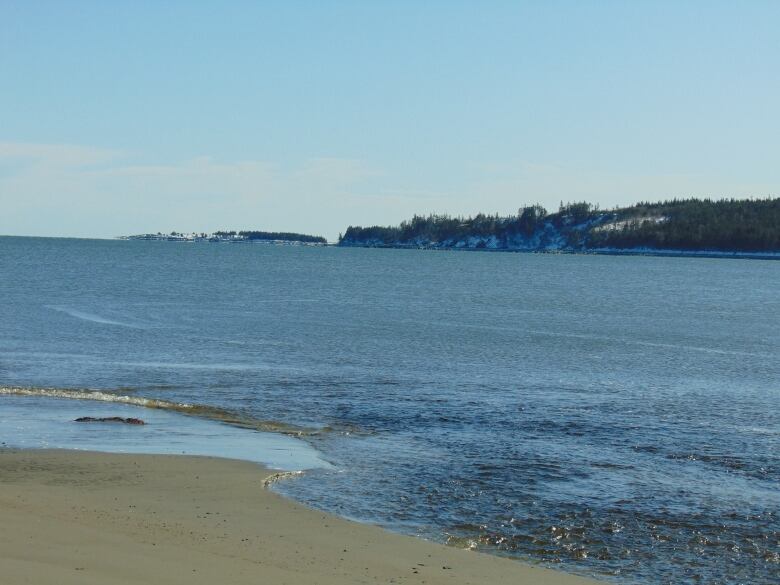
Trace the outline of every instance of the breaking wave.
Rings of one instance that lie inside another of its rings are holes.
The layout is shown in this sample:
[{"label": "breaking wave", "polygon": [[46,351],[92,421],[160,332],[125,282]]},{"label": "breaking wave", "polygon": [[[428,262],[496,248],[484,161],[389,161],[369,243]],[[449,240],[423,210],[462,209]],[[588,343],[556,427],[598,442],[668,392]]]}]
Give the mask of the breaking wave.
[{"label": "breaking wave", "polygon": [[0,396],[23,396],[78,400],[86,400],[126,404],[146,408],[166,410],[217,421],[237,427],[253,430],[278,433],[298,437],[315,435],[327,430],[308,428],[277,421],[264,420],[214,406],[183,403],[139,396],[133,396],[102,390],[0,386]]}]

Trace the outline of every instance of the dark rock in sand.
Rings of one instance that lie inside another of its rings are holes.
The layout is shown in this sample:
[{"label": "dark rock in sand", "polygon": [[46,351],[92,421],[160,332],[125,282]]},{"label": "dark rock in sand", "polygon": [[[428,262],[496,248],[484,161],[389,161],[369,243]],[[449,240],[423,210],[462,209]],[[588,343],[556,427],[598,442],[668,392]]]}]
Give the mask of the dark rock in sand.
[{"label": "dark rock in sand", "polygon": [[75,422],[114,422],[135,425],[142,425],[146,424],[143,420],[136,418],[110,417],[90,417],[82,417],[75,419]]}]

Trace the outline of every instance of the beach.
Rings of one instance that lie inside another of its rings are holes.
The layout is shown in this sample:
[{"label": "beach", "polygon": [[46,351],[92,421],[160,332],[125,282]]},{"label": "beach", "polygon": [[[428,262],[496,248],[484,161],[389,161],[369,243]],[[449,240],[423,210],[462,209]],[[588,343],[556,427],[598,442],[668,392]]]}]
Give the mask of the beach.
[{"label": "beach", "polygon": [[130,584],[137,583],[178,584],[248,583],[301,584],[400,583],[587,585],[596,581],[392,533],[310,509],[270,492],[265,483],[275,473],[254,463],[205,457],[116,454],[60,450],[1,450],[0,455],[0,508],[3,517],[0,532],[0,573],[4,584]]}]

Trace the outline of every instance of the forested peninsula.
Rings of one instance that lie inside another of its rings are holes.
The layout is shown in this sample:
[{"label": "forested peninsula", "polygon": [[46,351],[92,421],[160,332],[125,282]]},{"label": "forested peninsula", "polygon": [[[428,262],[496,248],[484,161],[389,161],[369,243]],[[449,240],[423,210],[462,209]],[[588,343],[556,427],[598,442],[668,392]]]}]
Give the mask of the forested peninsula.
[{"label": "forested peninsula", "polygon": [[338,246],[411,248],[614,253],[708,253],[772,255],[780,253],[780,198],[740,200],[731,199],[717,200],[692,198],[652,203],[640,203],[629,207],[603,210],[586,202],[561,204],[557,212],[549,212],[540,205],[523,206],[514,217],[479,214],[473,217],[453,217],[446,215],[417,216],[396,226],[349,227],[339,238]]}]

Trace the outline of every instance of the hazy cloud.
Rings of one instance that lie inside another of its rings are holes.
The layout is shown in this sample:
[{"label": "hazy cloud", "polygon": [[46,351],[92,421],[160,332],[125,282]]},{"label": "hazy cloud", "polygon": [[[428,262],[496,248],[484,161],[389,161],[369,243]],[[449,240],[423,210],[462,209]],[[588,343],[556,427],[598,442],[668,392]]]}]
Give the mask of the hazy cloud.
[{"label": "hazy cloud", "polygon": [[[355,159],[328,157],[305,160],[293,168],[285,168],[268,161],[218,161],[206,156],[169,164],[136,164],[130,155],[111,150],[65,145],[0,143],[0,198],[4,211],[0,219],[0,233],[111,236],[145,231],[190,230],[208,231],[226,227],[297,230],[334,235],[339,227],[327,225],[329,216],[341,224],[340,214],[355,203],[355,189],[366,181],[381,175],[381,171]],[[84,225],[92,227],[90,233],[84,234]]]},{"label": "hazy cloud", "polygon": [[289,166],[262,160],[222,161],[206,156],[164,164],[142,164],[136,155],[115,150],[83,146],[0,142],[0,233],[26,235],[63,235],[108,237],[131,233],[178,230],[207,231],[224,228],[302,231],[334,238],[349,225],[395,224],[416,213],[444,212],[462,216],[482,212],[515,213],[522,204],[539,203],[554,211],[560,201],[588,200],[606,207],[629,204],[637,201],[690,196],[764,196],[771,193],[771,185],[738,183],[719,177],[682,174],[639,175],[572,168],[560,164],[522,160],[474,163],[449,191],[425,188],[359,159],[332,157],[311,158]]},{"label": "hazy cloud", "polygon": [[7,163],[15,163],[19,165],[34,164],[64,168],[65,167],[83,167],[107,162],[122,156],[120,151],[71,145],[58,145],[27,143],[0,142],[0,162]]}]

